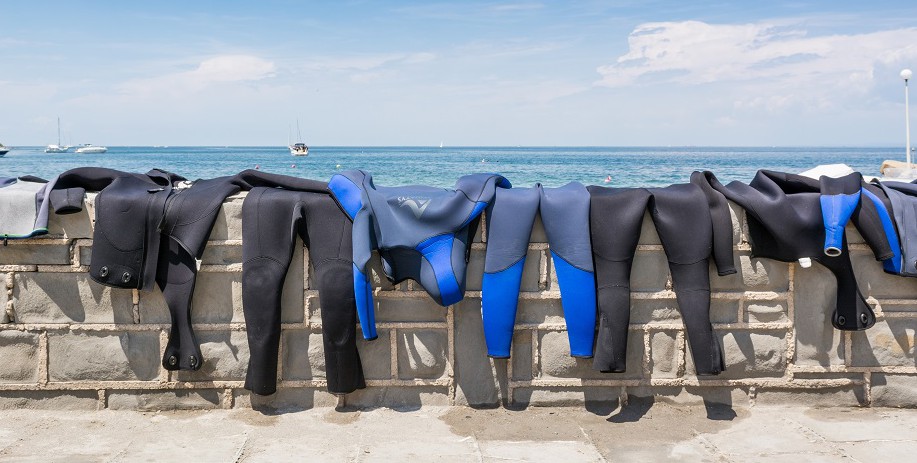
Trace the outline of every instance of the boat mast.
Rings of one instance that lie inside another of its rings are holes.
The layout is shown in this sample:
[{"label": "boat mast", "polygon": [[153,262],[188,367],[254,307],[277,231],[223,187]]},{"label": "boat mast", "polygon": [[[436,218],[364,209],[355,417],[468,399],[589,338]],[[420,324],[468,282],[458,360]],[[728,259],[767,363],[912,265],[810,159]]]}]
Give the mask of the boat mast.
[{"label": "boat mast", "polygon": [[60,125],[60,119],[58,115],[57,119],[57,123],[58,141],[58,147],[62,146],[61,145]]},{"label": "boat mast", "polygon": [[907,168],[911,169],[912,156],[911,155],[909,123],[909,113],[908,90],[908,82],[912,75],[912,71],[909,69],[905,69],[901,71],[900,76],[905,80],[905,117],[906,139],[906,156]]}]

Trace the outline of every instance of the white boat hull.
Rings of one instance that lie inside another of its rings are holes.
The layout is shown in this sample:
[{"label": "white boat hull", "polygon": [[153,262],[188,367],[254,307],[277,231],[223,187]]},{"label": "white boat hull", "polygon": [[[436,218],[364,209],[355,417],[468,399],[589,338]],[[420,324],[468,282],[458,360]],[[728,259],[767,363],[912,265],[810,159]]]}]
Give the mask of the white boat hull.
[{"label": "white boat hull", "polygon": [[52,145],[48,145],[44,151],[46,153],[66,153],[71,148],[68,146]]},{"label": "white boat hull", "polygon": [[105,147],[91,146],[86,147],[77,148],[76,153],[85,154],[99,154],[107,152],[108,149]]}]

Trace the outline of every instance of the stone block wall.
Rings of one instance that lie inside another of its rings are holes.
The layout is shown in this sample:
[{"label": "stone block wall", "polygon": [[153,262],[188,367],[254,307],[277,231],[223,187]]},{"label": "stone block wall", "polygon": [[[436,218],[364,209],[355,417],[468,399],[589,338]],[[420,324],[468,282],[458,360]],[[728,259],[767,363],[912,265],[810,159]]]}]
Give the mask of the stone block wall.
[{"label": "stone block wall", "polygon": [[88,278],[94,212],[91,206],[77,215],[51,217],[50,235],[0,246],[0,270],[6,289],[0,292],[0,408],[168,409],[254,407],[297,408],[335,405],[413,407],[424,405],[518,406],[615,404],[634,396],[681,402],[709,402],[746,406],[756,403],[805,403],[830,406],[917,406],[917,280],[886,275],[853,229],[847,230],[860,287],[878,313],[878,324],[867,332],[838,332],[829,323],[835,283],[827,269],[750,258],[742,209],[732,205],[738,275],[719,277],[712,271],[712,320],[725,352],[727,371],[718,377],[695,377],[663,250],[649,218],[645,221],[632,275],[632,310],[626,373],[604,374],[591,370],[591,360],[570,358],[558,285],[541,223],[536,223],[524,271],[511,360],[492,360],[486,356],[480,312],[484,248],[480,232],[472,247],[466,298],[452,307],[439,307],[412,281],[392,286],[382,276],[380,264],[375,261],[378,340],[358,342],[369,388],[340,398],[326,392],[317,291],[311,288],[308,250],[299,245],[285,285],[278,393],[269,397],[253,396],[242,388],[249,353],[241,304],[241,195],[226,200],[204,255],[194,298],[193,317],[206,361],[198,372],[168,372],[159,365],[170,322],[161,294],[101,287]]}]

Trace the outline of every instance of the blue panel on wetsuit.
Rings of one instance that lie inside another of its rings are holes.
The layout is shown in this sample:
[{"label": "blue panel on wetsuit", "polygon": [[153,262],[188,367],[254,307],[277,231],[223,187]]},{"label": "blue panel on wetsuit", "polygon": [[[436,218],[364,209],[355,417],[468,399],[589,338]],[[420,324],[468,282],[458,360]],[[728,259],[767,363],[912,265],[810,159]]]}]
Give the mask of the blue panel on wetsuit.
[{"label": "blue panel on wetsuit", "polygon": [[485,339],[489,356],[497,358],[505,358],[509,357],[519,293],[525,258],[524,257],[515,264],[501,271],[492,273],[484,273],[482,281],[482,314]]},{"label": "blue panel on wetsuit", "polygon": [[328,187],[350,218],[354,219],[357,213],[362,208],[361,189],[349,179],[341,175],[333,175],[328,184]]},{"label": "blue panel on wetsuit", "polygon": [[355,264],[353,267],[354,291],[357,313],[364,339],[371,340],[376,339],[378,335],[376,330],[373,298],[371,285],[367,276],[360,271]]},{"label": "blue panel on wetsuit", "polygon": [[466,220],[462,223],[461,227],[463,227],[469,223],[473,220],[487,207],[489,203],[485,202],[476,202],[474,208]]},{"label": "blue panel on wetsuit", "polygon": [[454,236],[450,233],[431,237],[418,244],[415,249],[422,254],[430,264],[434,272],[441,297],[441,305],[450,305],[460,301],[463,297],[463,293],[458,284],[452,265],[452,252]]},{"label": "blue panel on wetsuit", "polygon": [[901,272],[901,252],[900,245],[896,229],[889,213],[886,209],[884,203],[875,194],[864,188],[860,191],[875,205],[881,221],[883,229],[889,244],[894,254],[892,258],[883,261],[883,269],[887,272],[898,274]]},{"label": "blue panel on wetsuit", "polygon": [[551,251],[553,261],[561,291],[561,298],[568,334],[572,356],[581,357],[591,357],[593,353],[596,317],[596,294],[594,273],[585,271],[571,265]]},{"label": "blue panel on wetsuit", "polygon": [[850,194],[820,195],[820,201],[825,229],[825,237],[824,250],[827,255],[839,255],[842,246],[845,227],[850,219],[860,200],[860,192]]}]

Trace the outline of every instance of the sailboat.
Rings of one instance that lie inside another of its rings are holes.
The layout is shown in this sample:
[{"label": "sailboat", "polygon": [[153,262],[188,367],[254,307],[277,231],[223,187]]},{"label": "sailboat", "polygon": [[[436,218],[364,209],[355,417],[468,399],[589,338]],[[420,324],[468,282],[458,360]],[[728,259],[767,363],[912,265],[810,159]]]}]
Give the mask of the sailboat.
[{"label": "sailboat", "polygon": [[0,143],[0,157],[4,156],[6,154],[10,151],[10,147],[8,147]]},{"label": "sailboat", "polygon": [[307,156],[309,151],[309,147],[301,141],[302,139],[300,130],[299,121],[297,118],[297,128],[298,142],[289,145],[289,149],[292,156]]},{"label": "sailboat", "polygon": [[47,153],[64,153],[69,150],[70,146],[61,145],[60,126],[60,117],[57,118],[58,144],[55,145],[53,144],[47,146],[44,151]]}]

